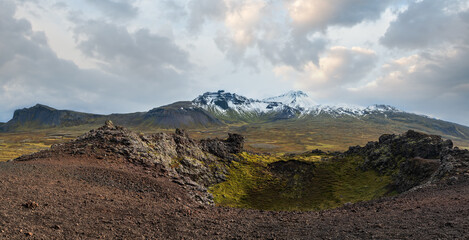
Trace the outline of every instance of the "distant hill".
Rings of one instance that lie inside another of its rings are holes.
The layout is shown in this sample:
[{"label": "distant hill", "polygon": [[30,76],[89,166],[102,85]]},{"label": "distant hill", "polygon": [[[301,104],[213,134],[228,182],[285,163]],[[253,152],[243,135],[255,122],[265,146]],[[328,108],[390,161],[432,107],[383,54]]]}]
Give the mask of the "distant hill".
[{"label": "distant hill", "polygon": [[152,109],[144,114],[143,119],[144,122],[152,126],[160,126],[166,128],[188,128],[207,127],[214,126],[223,125],[223,122],[218,119],[208,112],[202,108],[192,105],[191,102],[177,102],[172,104]]},{"label": "distant hill", "polygon": [[0,130],[9,132],[38,129],[87,125],[94,126],[101,125],[105,120],[110,119],[116,124],[143,129],[164,128],[183,128],[192,129],[213,128],[217,130],[219,126],[226,126],[229,131],[238,132],[246,135],[250,139],[256,139],[260,142],[269,142],[263,146],[275,146],[280,143],[294,142],[305,149],[309,149],[314,147],[335,149],[334,145],[347,146],[359,143],[364,143],[385,133],[399,133],[412,129],[453,139],[469,146],[469,127],[441,120],[402,111],[392,106],[380,104],[366,107],[342,105],[338,106],[318,105],[306,93],[299,91],[293,91],[274,97],[259,100],[245,97],[235,93],[229,93],[222,90],[215,92],[207,92],[190,101],[177,102],[165,106],[157,107],[146,112],[106,115],[85,113],[66,110],[58,110],[44,105],[38,104],[32,107],[16,110],[11,120],[6,123],[0,124]]},{"label": "distant hill", "polygon": [[123,114],[115,114],[105,115],[85,113],[66,110],[59,110],[45,105],[39,104],[29,108],[20,109],[15,111],[12,119],[6,123],[0,124],[0,130],[6,132],[10,132],[34,129],[39,129],[59,127],[67,127],[85,125],[100,125],[106,120],[111,120],[117,124],[129,126],[140,127],[175,128],[193,128],[223,125],[223,122],[214,117],[204,109],[193,105],[189,102],[180,102],[156,108],[146,112],[142,112]]},{"label": "distant hill", "polygon": [[94,123],[103,118],[103,115],[91,114],[78,112],[67,110],[58,110],[48,106],[40,104],[35,105],[34,107],[19,109],[15,111],[12,119],[1,126],[1,129],[5,131],[11,131],[27,129],[41,128],[45,128],[61,126],[66,127]]}]

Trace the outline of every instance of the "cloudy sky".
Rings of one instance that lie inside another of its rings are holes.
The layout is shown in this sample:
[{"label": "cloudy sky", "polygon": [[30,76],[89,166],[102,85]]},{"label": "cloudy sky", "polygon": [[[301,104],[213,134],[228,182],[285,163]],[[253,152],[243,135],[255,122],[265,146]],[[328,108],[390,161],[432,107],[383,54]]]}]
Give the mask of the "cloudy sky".
[{"label": "cloudy sky", "polygon": [[469,125],[469,0],[155,0],[0,0],[0,121],[8,121],[15,109],[42,103],[56,108],[101,113],[144,111],[179,100],[191,100],[203,92],[223,89],[254,98],[262,98],[277,95],[290,90],[304,90],[319,104],[346,104],[366,106],[377,103],[390,104],[407,111]]}]

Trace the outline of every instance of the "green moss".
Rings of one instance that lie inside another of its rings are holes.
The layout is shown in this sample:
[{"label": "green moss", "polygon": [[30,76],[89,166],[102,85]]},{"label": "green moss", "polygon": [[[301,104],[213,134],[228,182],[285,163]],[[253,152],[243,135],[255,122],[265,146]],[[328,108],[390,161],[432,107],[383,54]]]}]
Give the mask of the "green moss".
[{"label": "green moss", "polygon": [[243,160],[239,162],[232,162],[229,171],[228,180],[212,187],[211,190],[217,203],[224,206],[237,207],[243,207],[250,208],[251,206],[250,201],[246,201],[246,198],[250,195],[250,191],[264,189],[268,183],[274,179],[273,175],[266,169],[266,162],[258,161],[262,158],[252,157]]},{"label": "green moss", "polygon": [[174,168],[178,168],[181,164],[180,162],[182,161],[182,157],[175,157],[177,158],[173,158],[171,161],[170,167],[174,169]]},{"label": "green moss", "polygon": [[270,210],[318,210],[337,207],[349,202],[365,201],[384,196],[388,191],[387,187],[391,181],[390,176],[381,176],[373,171],[361,171],[358,167],[364,160],[357,158],[346,158],[335,160],[314,161],[314,164],[307,165],[309,169],[301,169],[291,175],[276,174],[269,169],[268,164],[278,161],[291,160],[303,161],[304,156],[291,156],[287,159],[284,157],[264,155],[255,155],[244,153],[239,155],[243,160],[239,162],[234,162],[230,165],[228,180],[214,186],[210,190],[214,197],[217,204],[224,206]]}]

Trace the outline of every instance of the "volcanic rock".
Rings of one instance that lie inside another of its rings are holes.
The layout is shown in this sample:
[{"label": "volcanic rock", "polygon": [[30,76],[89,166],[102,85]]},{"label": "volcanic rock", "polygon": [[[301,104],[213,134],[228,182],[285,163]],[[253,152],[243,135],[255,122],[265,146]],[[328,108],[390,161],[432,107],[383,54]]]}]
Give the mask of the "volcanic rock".
[{"label": "volcanic rock", "polygon": [[391,188],[399,192],[403,192],[422,184],[427,183],[434,183],[444,179],[448,180],[451,176],[462,175],[465,171],[469,170],[469,152],[466,150],[453,149],[453,144],[451,140],[443,140],[441,136],[429,135],[410,130],[401,135],[385,134],[380,137],[378,142],[369,142],[363,147],[357,146],[349,148],[345,155],[361,155],[365,160],[362,166],[363,170],[370,169],[375,170],[382,174],[388,174],[392,176],[394,181]]},{"label": "volcanic rock", "polygon": [[239,153],[243,149],[244,137],[236,134],[230,134],[227,140],[211,139],[206,139],[199,142],[189,137],[183,129],[176,129],[175,134],[159,133],[147,135],[143,134],[138,134],[120,126],[116,126],[110,121],[106,121],[105,125],[89,132],[68,143],[53,145],[50,150],[20,157],[15,161],[22,161],[39,158],[46,158],[55,154],[86,156],[92,156],[103,161],[113,161],[120,159],[145,168],[155,169],[159,172],[175,179],[186,186],[195,198],[207,203],[213,203],[212,197],[207,191],[206,187],[226,180],[226,165],[236,158],[233,154]]},{"label": "volcanic rock", "polygon": [[239,153],[243,150],[244,146],[244,138],[242,135],[229,133],[229,137],[225,140],[213,139],[205,139],[200,142],[203,150],[209,152],[214,155],[224,159],[233,159],[233,154]]}]

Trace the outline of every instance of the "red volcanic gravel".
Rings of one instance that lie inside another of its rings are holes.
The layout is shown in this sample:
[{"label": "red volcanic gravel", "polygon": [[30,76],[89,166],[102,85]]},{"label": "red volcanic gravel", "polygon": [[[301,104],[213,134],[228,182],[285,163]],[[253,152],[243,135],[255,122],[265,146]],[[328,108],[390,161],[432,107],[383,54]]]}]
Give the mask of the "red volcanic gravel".
[{"label": "red volcanic gravel", "polygon": [[154,169],[134,165],[120,159],[98,159],[85,154],[81,157],[56,154],[48,158],[0,163],[0,239],[255,239],[442,239],[469,239],[469,183],[465,181],[452,185],[444,185],[429,187],[400,195],[396,197],[349,205],[336,209],[317,212],[276,212],[226,208],[204,205],[195,202],[188,196],[185,186],[172,182],[170,178]]}]

